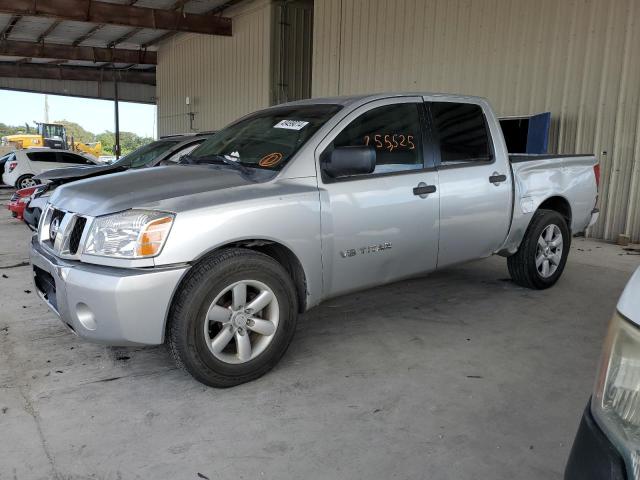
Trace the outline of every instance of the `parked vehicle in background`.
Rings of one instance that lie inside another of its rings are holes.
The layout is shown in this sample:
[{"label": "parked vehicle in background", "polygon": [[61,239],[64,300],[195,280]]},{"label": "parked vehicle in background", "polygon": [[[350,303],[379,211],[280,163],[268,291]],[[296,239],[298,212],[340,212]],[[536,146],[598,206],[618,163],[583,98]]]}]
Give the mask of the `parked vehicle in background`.
[{"label": "parked vehicle in background", "polygon": [[44,189],[40,190],[38,189],[33,193],[25,204],[24,210],[22,214],[22,219],[32,231],[37,231],[38,224],[42,213],[45,209],[49,199],[49,196]]},{"label": "parked vehicle in background", "polygon": [[23,217],[23,213],[27,204],[28,204],[30,200],[32,195],[37,189],[43,187],[38,185],[18,190],[13,193],[7,206],[8,209],[12,212],[12,216],[22,221]]},{"label": "parked vehicle in background", "polygon": [[42,212],[53,190],[60,185],[75,181],[133,169],[163,165],[170,165],[177,164],[183,156],[188,154],[216,132],[207,132],[202,134],[192,135],[176,135],[163,138],[140,147],[127,155],[114,162],[97,165],[61,168],[48,171],[34,178],[38,181],[47,181],[46,187],[33,195],[24,212],[24,220],[31,229],[36,229]]},{"label": "parked vehicle in background", "polygon": [[0,172],[4,173],[4,168],[5,164],[10,157],[12,156],[13,152],[8,152],[0,158]]},{"label": "parked vehicle in background", "polygon": [[35,176],[47,171],[61,167],[82,166],[91,166],[95,165],[94,160],[82,155],[68,151],[45,148],[39,149],[17,150],[10,155],[5,162],[4,171],[2,178],[3,183],[13,186],[19,189],[25,188],[39,184],[41,181],[34,178]]},{"label": "parked vehicle in background", "polygon": [[130,153],[111,163],[102,163],[98,165],[84,166],[78,166],[74,168],[61,168],[48,171],[38,176],[37,180],[50,182],[50,188],[72,181],[133,169],[162,165],[177,164],[181,157],[188,154],[207,139],[211,134],[206,135],[178,135],[162,138],[142,146]]},{"label": "parked vehicle in background", "polygon": [[603,349],[593,394],[584,412],[570,455],[565,472],[565,480],[638,480],[640,476],[640,267],[634,273],[623,292],[609,326]]},{"label": "parked vehicle in background", "polygon": [[509,156],[497,119],[485,99],[452,95],[382,94],[365,96],[308,100],[280,105],[248,115],[217,133],[186,157],[189,165],[139,170],[65,185],[54,192],[30,249],[37,292],[70,329],[87,340],[113,345],[160,344],[166,340],[177,363],[206,385],[228,387],[257,378],[272,368],[281,358],[295,333],[297,315],[332,297],[430,272],[453,264],[498,254],[505,256],[514,282],[528,288],[543,289],[555,285],[565,267],[572,235],[583,231],[597,219],[596,159],[593,155]]},{"label": "parked vehicle in background", "polygon": [[44,123],[36,122],[35,132],[19,133],[2,137],[2,145],[11,145],[18,149],[40,148],[43,147],[57,149],[71,150],[86,154],[96,158],[102,154],[102,145],[100,141],[96,142],[86,143],[78,141],[72,137],[67,137],[66,127],[61,124]]}]

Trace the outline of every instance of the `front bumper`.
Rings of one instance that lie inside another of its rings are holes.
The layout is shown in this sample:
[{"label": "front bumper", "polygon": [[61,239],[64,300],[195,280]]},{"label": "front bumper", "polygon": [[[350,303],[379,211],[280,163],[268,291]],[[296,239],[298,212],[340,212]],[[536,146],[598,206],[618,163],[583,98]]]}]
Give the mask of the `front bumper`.
[{"label": "front bumper", "polygon": [[589,402],[584,412],[569,458],[565,471],[564,480],[627,480],[624,460],[616,448],[600,428],[593,417],[590,408],[591,402]]},{"label": "front bumper", "polygon": [[13,201],[13,200],[8,203],[7,207],[12,213],[15,218],[22,220],[26,205],[26,204],[19,201]]},{"label": "front bumper", "polygon": [[50,254],[39,244],[34,235],[30,254],[36,290],[38,294],[63,323],[79,336],[92,342],[116,346],[137,345],[154,345],[163,343],[166,320],[173,294],[181,279],[189,267],[125,269],[92,265],[62,260]]}]

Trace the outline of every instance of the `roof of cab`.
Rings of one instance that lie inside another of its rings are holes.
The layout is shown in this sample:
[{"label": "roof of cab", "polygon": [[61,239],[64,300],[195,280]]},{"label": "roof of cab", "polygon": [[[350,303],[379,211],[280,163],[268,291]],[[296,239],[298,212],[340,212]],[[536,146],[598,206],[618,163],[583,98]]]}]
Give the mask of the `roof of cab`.
[{"label": "roof of cab", "polygon": [[381,92],[383,93],[342,96],[312,98],[294,101],[278,105],[279,106],[285,106],[323,104],[334,104],[346,106],[356,103],[365,103],[374,100],[389,98],[422,96],[431,97],[440,97],[454,99],[461,99],[480,101],[487,101],[482,97],[459,94],[423,92]]}]

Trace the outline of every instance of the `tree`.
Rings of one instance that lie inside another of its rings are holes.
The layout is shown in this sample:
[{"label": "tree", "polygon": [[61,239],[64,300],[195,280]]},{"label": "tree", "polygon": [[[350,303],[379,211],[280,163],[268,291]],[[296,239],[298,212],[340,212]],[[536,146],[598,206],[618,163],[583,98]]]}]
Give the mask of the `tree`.
[{"label": "tree", "polygon": [[[153,138],[147,137],[141,137],[134,133],[121,131],[120,134],[120,139],[121,155],[125,155],[139,147],[153,141]],[[104,154],[109,154],[114,151],[115,141],[115,134],[109,130],[96,136],[96,140],[102,142],[102,146]]]},{"label": "tree", "polygon": [[[23,126],[10,126],[3,123],[0,123],[0,136],[15,135],[13,134],[22,133],[27,133],[27,125]],[[33,133],[33,131],[30,132]]]},{"label": "tree", "polygon": [[74,141],[79,141],[85,143],[89,143],[95,141],[95,134],[86,130],[81,126],[77,123],[65,120],[59,120],[52,123],[61,124],[65,126],[68,141],[71,141],[71,137],[73,137]]},{"label": "tree", "polygon": [[[112,131],[106,131],[97,135],[91,132],[86,130],[79,124],[65,120],[60,120],[52,123],[64,125],[67,133],[67,139],[70,143],[72,138],[77,142],[89,143],[99,141],[102,143],[102,150],[104,155],[110,155],[114,153],[115,135]],[[125,155],[139,147],[153,141],[153,138],[147,137],[141,137],[134,133],[123,131],[120,135],[121,155]],[[27,125],[23,126],[12,126],[0,123],[0,137],[20,133],[36,133],[35,127]]]}]

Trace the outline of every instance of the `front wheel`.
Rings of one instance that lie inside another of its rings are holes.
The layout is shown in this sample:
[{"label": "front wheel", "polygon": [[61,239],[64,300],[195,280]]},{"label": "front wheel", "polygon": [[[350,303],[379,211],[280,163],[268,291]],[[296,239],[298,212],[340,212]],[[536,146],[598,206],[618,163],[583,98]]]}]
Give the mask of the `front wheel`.
[{"label": "front wheel", "polygon": [[196,265],[181,286],[171,308],[168,335],[169,347],[177,364],[185,369],[200,382],[213,387],[229,387],[258,378],[273,368],[285,352],[294,334],[297,318],[297,299],[293,282],[284,268],[269,256],[246,249],[229,249],[215,254]]},{"label": "front wheel", "polygon": [[560,277],[564,269],[570,248],[571,236],[565,218],[557,212],[549,210],[539,210],[534,215],[517,252],[507,259],[509,272],[515,284],[534,289],[545,289],[554,285]]}]

